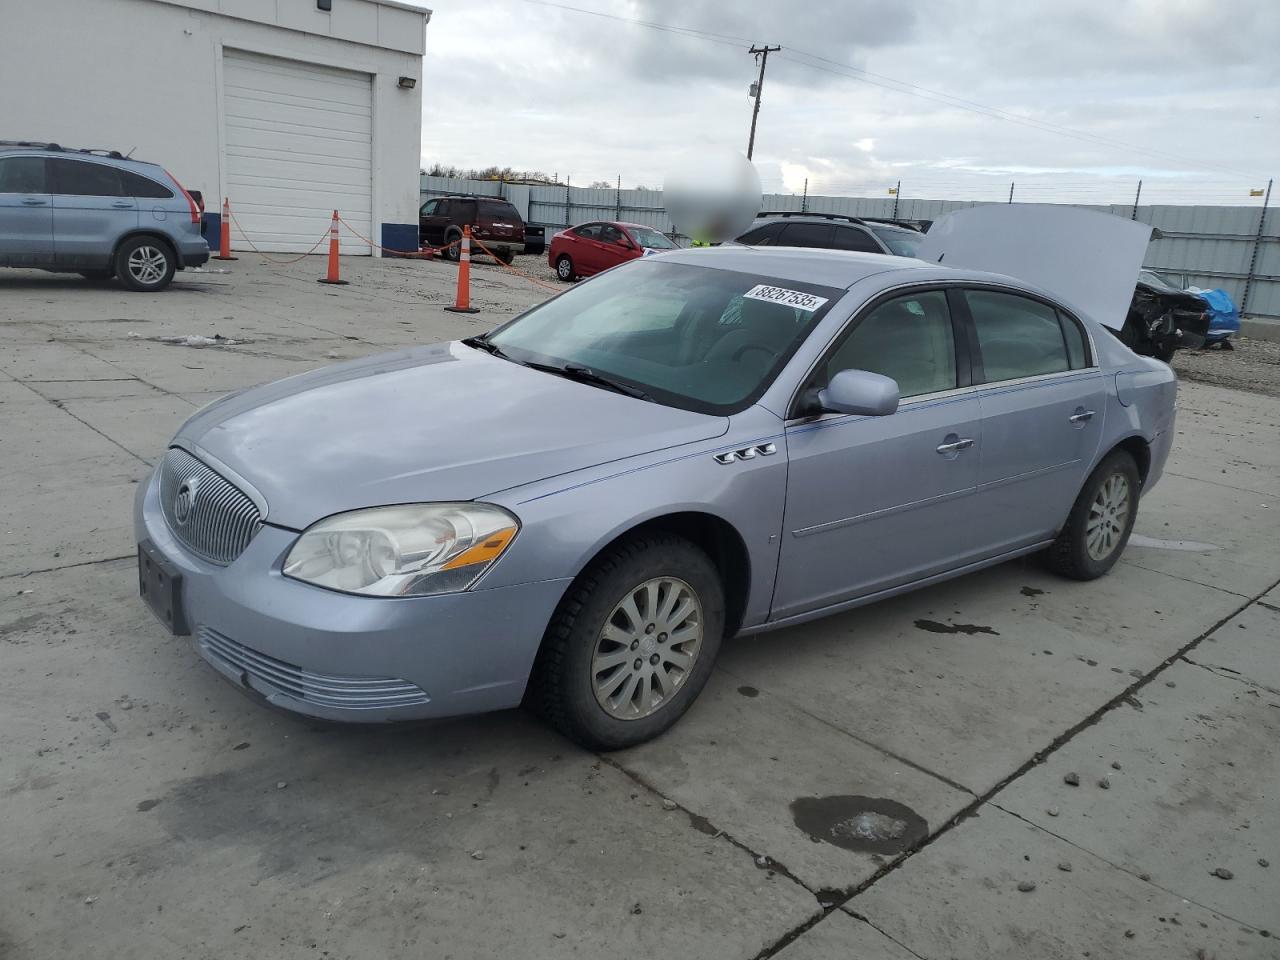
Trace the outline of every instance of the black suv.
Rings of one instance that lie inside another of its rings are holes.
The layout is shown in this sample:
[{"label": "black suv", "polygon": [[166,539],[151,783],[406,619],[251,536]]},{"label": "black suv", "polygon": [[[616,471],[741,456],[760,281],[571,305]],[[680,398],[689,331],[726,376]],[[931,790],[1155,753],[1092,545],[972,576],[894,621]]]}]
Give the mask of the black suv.
[{"label": "black suv", "polygon": [[[469,225],[472,239],[479,241],[505,263],[511,263],[516,254],[535,251],[527,248],[526,226],[516,207],[506,200],[497,197],[451,196],[427,200],[420,206],[419,233],[421,246],[446,247],[445,256],[456,261],[460,252],[460,244],[454,242],[461,239],[463,225]],[[483,253],[477,244],[473,244],[473,253]],[[541,239],[541,228],[537,228],[539,248]]]},{"label": "black suv", "polygon": [[749,245],[772,245],[846,250],[913,257],[922,239],[927,223],[856,217],[834,214],[790,212],[764,212],[754,221],[749,229],[737,238],[736,242]]}]

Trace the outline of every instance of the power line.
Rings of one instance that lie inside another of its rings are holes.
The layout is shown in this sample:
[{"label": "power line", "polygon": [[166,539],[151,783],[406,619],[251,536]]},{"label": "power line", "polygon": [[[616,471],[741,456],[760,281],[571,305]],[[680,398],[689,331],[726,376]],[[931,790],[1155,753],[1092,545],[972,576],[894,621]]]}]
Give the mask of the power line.
[{"label": "power line", "polygon": [[[1108,146],[1212,170],[1252,177],[1258,174],[1221,165],[1212,164],[1181,155],[1142,147],[1046,121],[1020,116],[996,107],[937,91],[805,51],[788,45],[788,51],[819,62],[815,63],[780,54],[782,58],[803,67],[870,84],[896,92],[1037,130],[1102,146]],[[527,3],[639,26],[725,45],[755,42],[749,38],[741,37],[597,11],[548,0],[522,0]]]}]

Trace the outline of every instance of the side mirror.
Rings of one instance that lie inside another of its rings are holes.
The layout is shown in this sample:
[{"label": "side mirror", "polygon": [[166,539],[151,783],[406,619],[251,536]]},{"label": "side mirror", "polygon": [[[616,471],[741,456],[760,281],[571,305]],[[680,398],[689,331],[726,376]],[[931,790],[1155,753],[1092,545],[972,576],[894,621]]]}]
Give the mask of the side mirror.
[{"label": "side mirror", "polygon": [[887,416],[897,411],[899,400],[899,387],[894,379],[868,371],[849,369],[836,372],[826,388],[819,391],[817,399],[822,411],[869,416]]}]

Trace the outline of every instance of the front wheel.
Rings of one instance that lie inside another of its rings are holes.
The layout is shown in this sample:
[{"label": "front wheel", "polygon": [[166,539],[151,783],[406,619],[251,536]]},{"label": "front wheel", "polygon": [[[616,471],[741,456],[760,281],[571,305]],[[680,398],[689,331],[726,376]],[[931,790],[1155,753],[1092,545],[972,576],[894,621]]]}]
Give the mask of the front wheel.
[{"label": "front wheel", "polygon": [[571,258],[566,254],[561,254],[556,261],[556,270],[557,276],[561,281],[570,282],[574,279],[574,267]]},{"label": "front wheel", "polygon": [[173,278],[176,268],[176,257],[166,243],[153,237],[142,236],[126,239],[117,250],[115,261],[115,272],[125,287],[136,292],[154,292],[166,288]]},{"label": "front wheel", "polygon": [[1092,473],[1084,485],[1059,536],[1043,555],[1050,570],[1072,579],[1089,580],[1101,577],[1117,562],[1129,538],[1135,521],[1140,480],[1136,465],[1131,455],[1122,450],[1116,450],[1107,456]]},{"label": "front wheel", "polygon": [[686,711],[706,683],[723,637],[725,617],[724,594],[717,568],[700,548],[676,535],[654,534],[627,540],[598,557],[572,585],[550,622],[531,679],[529,704],[556,729],[587,748],[611,750],[642,743],[664,732]]}]

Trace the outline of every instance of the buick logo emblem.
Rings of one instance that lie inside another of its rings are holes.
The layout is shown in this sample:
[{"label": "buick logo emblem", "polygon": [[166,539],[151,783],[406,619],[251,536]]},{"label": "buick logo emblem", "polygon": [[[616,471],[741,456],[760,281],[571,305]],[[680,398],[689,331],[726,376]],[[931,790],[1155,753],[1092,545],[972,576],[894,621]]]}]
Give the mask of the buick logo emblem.
[{"label": "buick logo emblem", "polygon": [[184,525],[189,521],[194,506],[198,483],[197,479],[193,478],[184,481],[176,492],[174,500],[174,518],[177,524]]}]

